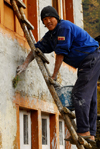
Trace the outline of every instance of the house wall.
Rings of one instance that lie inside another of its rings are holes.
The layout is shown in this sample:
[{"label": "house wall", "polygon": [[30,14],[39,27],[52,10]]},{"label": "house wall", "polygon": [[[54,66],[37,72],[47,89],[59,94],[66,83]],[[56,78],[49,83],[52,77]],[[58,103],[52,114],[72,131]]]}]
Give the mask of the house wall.
[{"label": "house wall", "polygon": [[77,0],[73,0],[73,8],[74,12],[73,10],[74,14],[74,23],[82,28],[83,28],[83,13],[82,4],[82,0],[76,1]]},{"label": "house wall", "polygon": [[[24,39],[23,33],[16,19],[17,24],[16,28],[16,32],[15,34],[15,29],[13,25],[12,24],[12,19],[8,18],[11,14],[13,18],[13,14],[12,11],[13,10],[9,11],[4,4],[4,0],[0,0],[0,81],[0,135],[0,148],[5,149],[19,149],[20,147],[20,142],[19,138],[20,134],[19,129],[19,111],[20,109],[24,109],[31,110],[32,112],[33,118],[34,116],[34,112],[36,113],[37,110],[37,116],[39,120],[40,121],[41,113],[42,112],[44,112],[50,114],[52,124],[53,126],[53,120],[57,126],[58,128],[58,124],[56,124],[58,122],[59,112],[55,104],[47,87],[43,77],[35,60],[30,63],[26,71],[21,74],[20,77],[19,82],[16,88],[14,89],[12,85],[12,81],[16,74],[16,70],[17,66],[22,64],[30,50],[25,38]],[[63,64],[60,69],[58,76],[58,82],[62,85],[72,85],[75,83],[76,77],[76,69],[73,68],[63,63]],[[52,5],[52,1],[50,0],[40,0],[36,1],[37,6],[38,24],[38,38],[36,35],[36,38],[41,39],[44,34],[47,30],[44,26],[40,20],[40,12],[43,7],[48,5]],[[47,66],[52,74],[54,66],[54,57],[55,57],[54,53],[49,54],[51,55],[46,55],[51,63]],[[52,138],[51,143],[53,149],[54,145],[53,139],[57,143],[55,144],[59,144],[55,138],[58,133],[59,135],[58,130],[55,130],[56,134],[55,136],[52,131],[52,135],[51,133]],[[76,19],[75,15],[77,11],[79,11],[80,13],[80,8],[77,10],[77,8],[75,4],[74,12],[75,24],[76,22],[77,26],[80,21]],[[38,141],[37,139],[38,145],[36,143],[36,146],[40,149],[41,149],[41,133],[39,134],[40,136]],[[56,120],[54,121],[54,117],[52,119],[52,114],[55,114],[55,118]],[[67,149],[70,149],[70,144],[67,144]],[[79,7],[79,0],[75,0]],[[42,122],[37,122],[39,127],[41,123]],[[66,135],[70,135],[67,132],[69,130],[66,130]],[[27,0],[24,0],[25,4],[27,4]],[[4,14],[4,9],[6,10],[6,14]],[[27,13],[25,10],[26,15],[27,17]],[[6,25],[9,24],[9,26]],[[78,16],[79,18],[79,13]],[[38,129],[37,132],[39,131]]]}]

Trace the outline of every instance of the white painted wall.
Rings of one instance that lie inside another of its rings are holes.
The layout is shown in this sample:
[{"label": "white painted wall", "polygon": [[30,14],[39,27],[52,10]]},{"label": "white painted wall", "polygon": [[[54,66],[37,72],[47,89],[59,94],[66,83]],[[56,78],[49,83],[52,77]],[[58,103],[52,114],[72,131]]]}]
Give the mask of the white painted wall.
[{"label": "white painted wall", "polygon": [[82,4],[82,0],[73,0],[73,4],[74,18],[74,23],[80,27],[83,28],[83,13]]},{"label": "white painted wall", "polygon": [[[0,32],[0,140],[1,138],[0,143],[2,143],[0,147],[2,149],[12,149],[14,140],[15,140],[17,127],[16,124],[16,109],[12,101],[13,99],[14,93],[14,89],[12,87],[12,79],[15,73],[16,63],[16,57],[15,59],[18,45],[17,47],[17,42],[12,40],[9,38],[5,36],[1,33]],[[13,50],[16,49],[15,51]],[[0,31],[1,32],[1,29]]]},{"label": "white painted wall", "polygon": [[38,0],[38,14],[39,28],[39,39],[41,39],[45,33],[46,32],[48,31],[46,27],[44,25],[41,20],[40,14],[42,9],[47,6],[49,5],[52,6],[52,0]]}]

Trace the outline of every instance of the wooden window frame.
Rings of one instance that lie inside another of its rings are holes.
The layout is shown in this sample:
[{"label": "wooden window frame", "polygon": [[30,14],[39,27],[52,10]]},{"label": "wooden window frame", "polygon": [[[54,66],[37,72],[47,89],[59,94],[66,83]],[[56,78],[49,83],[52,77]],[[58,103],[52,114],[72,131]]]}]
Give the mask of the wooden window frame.
[{"label": "wooden window frame", "polygon": [[[62,144],[61,146],[59,141],[60,149],[65,149],[65,143],[64,139],[65,135],[65,129],[64,120],[59,118],[59,122],[63,123],[62,124],[62,129],[63,141],[63,146]],[[60,134],[60,133],[59,132],[59,134]],[[60,141],[60,138],[59,139]]]},{"label": "wooden window frame", "polygon": [[[34,0],[23,0],[23,1],[27,7],[27,9],[23,9],[25,13],[26,17],[27,19],[28,17],[28,19],[34,27],[34,30],[32,30],[34,36],[37,42],[39,38],[38,31],[38,9],[37,4],[38,6],[38,1],[36,0],[32,1]],[[13,11],[12,7],[10,3],[10,0],[0,0],[0,16],[1,14],[0,19],[0,24],[1,24],[9,30],[13,30],[11,31],[15,32],[15,34],[21,38],[25,39],[23,38],[25,38],[24,35],[24,34],[21,28],[20,29],[20,24],[16,16],[15,15],[14,13],[14,27],[12,28],[10,28],[8,24],[8,28],[6,24],[5,26],[5,11],[4,9],[5,5],[10,9]],[[34,6],[34,10],[33,8]]]},{"label": "wooden window frame", "polygon": [[[27,12],[28,16],[27,14],[28,18],[28,19],[33,26],[34,26],[34,30],[32,30],[32,32],[34,36],[36,41],[38,41],[39,37],[38,32],[38,6],[37,8],[38,4],[38,1],[36,0],[27,0]],[[35,6],[34,8],[33,10],[33,6]]]},{"label": "wooden window frame", "polygon": [[[13,29],[12,29],[7,26],[6,25],[5,20],[4,18],[3,21],[3,25],[10,30],[13,30],[11,31],[16,32],[16,27],[15,14],[13,12],[13,16],[12,20],[13,18]],[[3,12],[4,10],[3,14],[4,16],[3,17],[5,18],[5,8],[6,6],[6,10],[7,8],[11,10],[10,13],[11,11],[14,12],[13,11],[12,7],[9,1],[8,0],[4,0],[4,7]]]},{"label": "wooden window frame", "polygon": [[42,119],[46,119],[47,121],[47,145],[43,145],[42,143],[42,149],[48,149],[46,148],[50,149],[50,129],[49,125],[50,125],[49,115],[43,115],[42,113],[41,120],[42,122]]},{"label": "wooden window frame", "polygon": [[[63,18],[64,20],[68,20],[74,23],[74,19],[73,8],[73,0],[62,0],[62,4],[63,14]],[[61,4],[60,6],[61,0],[52,0],[52,5],[57,11],[60,17],[61,17]],[[72,8],[71,6],[72,4]]]},{"label": "wooden window frame", "polygon": [[[31,114],[32,113],[25,111],[27,110],[22,111],[22,109],[19,113],[20,117],[20,149],[24,149],[22,148],[26,149],[30,149],[29,148],[31,149],[31,117],[30,118]],[[24,128],[23,124],[24,126],[23,120],[23,116],[26,115],[28,116],[28,132],[29,136],[28,134],[28,140],[29,144],[24,144],[24,137],[23,126]]]}]

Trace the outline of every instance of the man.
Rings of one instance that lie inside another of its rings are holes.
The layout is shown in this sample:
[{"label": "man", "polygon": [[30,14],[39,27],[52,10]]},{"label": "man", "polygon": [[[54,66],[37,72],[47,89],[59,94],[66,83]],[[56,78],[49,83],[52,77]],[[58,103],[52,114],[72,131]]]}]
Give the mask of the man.
[{"label": "man", "polygon": [[[41,15],[41,19],[43,23],[48,29],[49,31],[45,34],[43,38],[35,44],[35,47],[40,49],[43,53],[49,53],[53,51],[55,51],[56,55],[55,67],[53,72],[52,79],[56,80],[58,72],[63,61],[73,67],[78,68],[78,77],[72,92],[72,97],[74,101],[75,105],[75,109],[77,125],[77,131],[78,135],[85,136],[90,136],[90,140],[95,140],[96,130],[97,108],[97,96],[96,92],[97,88],[97,81],[100,74],[100,53],[99,46],[98,42],[93,39],[88,33],[79,27],[69,21],[65,20],[60,20],[59,16],[57,12],[53,7],[49,6],[42,8]],[[25,70],[28,65],[34,58],[34,57],[31,51],[22,65],[17,68],[17,72],[18,74]]]}]

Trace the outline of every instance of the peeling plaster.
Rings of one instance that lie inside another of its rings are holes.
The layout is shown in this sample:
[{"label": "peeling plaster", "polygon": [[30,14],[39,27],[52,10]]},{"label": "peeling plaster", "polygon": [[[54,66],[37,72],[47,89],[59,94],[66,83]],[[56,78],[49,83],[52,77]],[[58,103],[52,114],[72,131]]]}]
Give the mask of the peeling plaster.
[{"label": "peeling plaster", "polygon": [[52,148],[53,149],[57,149],[57,136],[55,132],[54,135],[54,136],[51,142]]},{"label": "peeling plaster", "polygon": [[[1,104],[0,107],[0,119],[1,117],[0,125],[2,137],[2,149],[13,149],[13,143],[14,139],[16,136],[17,127],[16,120],[16,110],[13,104],[12,105],[12,101],[8,100],[7,101],[4,97],[3,100],[6,100],[6,104],[4,105]],[[2,105],[3,107],[1,110]],[[3,109],[4,107],[4,111]]]}]

